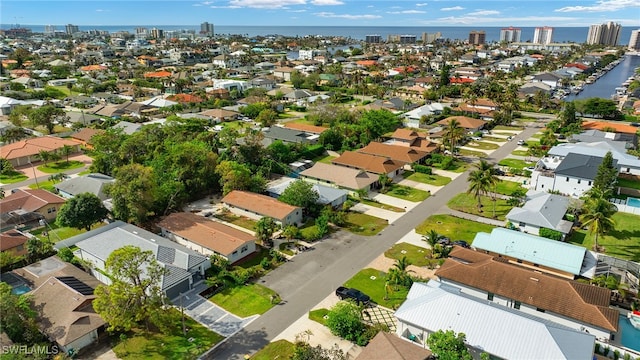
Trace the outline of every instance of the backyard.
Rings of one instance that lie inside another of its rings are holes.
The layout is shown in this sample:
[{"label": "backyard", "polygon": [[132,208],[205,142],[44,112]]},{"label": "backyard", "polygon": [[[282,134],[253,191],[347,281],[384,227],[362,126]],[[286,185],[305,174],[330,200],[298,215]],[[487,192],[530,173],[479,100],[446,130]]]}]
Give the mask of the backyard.
[{"label": "backyard", "polygon": [[[62,227],[58,226],[55,222],[48,224],[48,236],[44,233],[45,229],[44,227],[34,230],[30,231],[31,234],[36,236],[41,240],[47,240],[48,237],[53,243],[55,243],[66,239],[86,232],[86,229],[79,229],[68,227]],[[91,229],[93,230],[101,227],[106,224],[102,222],[99,222],[92,225]]]},{"label": "backyard", "polygon": [[378,233],[388,225],[388,221],[384,219],[379,218],[365,214],[354,212],[348,212],[346,217],[346,221],[345,228],[351,232],[359,235],[368,236],[372,236]]},{"label": "backyard", "polygon": [[440,234],[448,237],[453,240],[464,240],[470,243],[474,240],[475,236],[478,232],[483,232],[490,233],[495,226],[464,219],[448,215],[441,214],[439,215],[432,215],[416,227],[416,231],[418,234],[425,235],[431,230],[435,230]]},{"label": "backyard", "polygon": [[[476,198],[466,193],[460,193],[450,200],[446,205],[451,209],[471,214],[489,218],[494,218],[500,220],[505,220],[505,217],[513,207],[507,203],[507,200],[498,198],[494,201],[489,196],[481,196],[482,212],[478,208],[478,202]],[[495,217],[494,214],[494,204],[495,202]]]},{"label": "backyard", "polygon": [[[370,296],[372,301],[382,306],[393,309],[397,308],[406,298],[409,289],[401,286],[392,291],[385,290],[388,284],[387,285],[386,273],[382,271],[370,268],[367,268],[362,270],[344,284],[344,287],[355,288]],[[391,289],[393,285],[388,288]]]},{"label": "backyard", "polygon": [[274,306],[270,298],[276,295],[275,291],[258,284],[248,284],[243,286],[239,286],[229,287],[218,293],[212,296],[209,300],[235,315],[242,317],[246,317],[258,314],[262,314]]},{"label": "backyard", "polygon": [[223,221],[242,227],[249,230],[255,231],[255,226],[257,222],[254,220],[244,217],[235,215],[230,212],[226,211],[219,214],[213,215],[217,218]]},{"label": "backyard", "polygon": [[426,199],[430,196],[430,193],[426,191],[417,189],[410,187],[397,184],[392,184],[386,188],[388,189],[384,194],[395,197],[405,200],[415,202],[420,202]]},{"label": "backyard", "polygon": [[[606,254],[624,259],[640,262],[640,216],[621,212],[617,212],[611,217],[615,222],[615,229],[604,236],[598,236],[598,245],[604,247]],[[568,242],[584,247],[588,249],[592,249],[594,244],[594,236],[590,234],[588,230],[581,229],[577,229],[568,237]]]},{"label": "backyard", "polygon": [[451,182],[451,178],[435,174],[427,174],[415,172],[404,172],[403,177],[409,180],[427,184],[435,186],[443,186]]}]

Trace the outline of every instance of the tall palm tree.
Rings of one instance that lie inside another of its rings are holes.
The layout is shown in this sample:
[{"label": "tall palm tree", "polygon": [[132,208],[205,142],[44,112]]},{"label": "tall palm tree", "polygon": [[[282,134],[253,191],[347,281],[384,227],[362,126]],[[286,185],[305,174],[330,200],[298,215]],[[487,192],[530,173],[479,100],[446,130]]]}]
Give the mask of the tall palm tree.
[{"label": "tall palm tree", "polygon": [[486,189],[485,178],[482,172],[478,170],[474,170],[469,173],[467,181],[469,182],[469,187],[466,193],[472,194],[477,201],[478,212],[482,212],[482,201],[481,203],[482,196]]},{"label": "tall palm tree", "polygon": [[482,172],[484,177],[485,177],[484,181],[486,186],[485,194],[491,193],[491,196],[493,204],[493,217],[496,218],[495,211],[497,199],[495,188],[500,181],[498,177],[497,172],[495,165],[483,159],[474,165],[477,169],[477,170]]},{"label": "tall palm tree", "polygon": [[586,199],[583,209],[584,213],[581,215],[580,220],[584,226],[589,227],[589,233],[594,236],[594,250],[599,251],[598,241],[598,237],[605,234],[615,228],[615,221],[611,218],[614,213],[617,212],[617,208],[604,197],[591,194],[591,196]]},{"label": "tall palm tree", "polygon": [[[493,192],[494,201],[495,199],[495,188],[496,184],[500,181],[497,175],[494,165],[484,160],[480,160],[478,163],[474,164],[475,170],[471,171],[467,180],[469,181],[469,187],[467,192],[473,195],[477,199],[479,212],[482,212],[482,205],[481,200],[483,195],[487,195],[489,192]],[[495,216],[495,200],[494,202],[494,218]]]},{"label": "tall palm tree", "polygon": [[443,135],[443,139],[449,142],[450,150],[451,154],[454,154],[457,143],[464,137],[464,128],[461,127],[459,122],[455,119],[451,119],[447,124]]}]

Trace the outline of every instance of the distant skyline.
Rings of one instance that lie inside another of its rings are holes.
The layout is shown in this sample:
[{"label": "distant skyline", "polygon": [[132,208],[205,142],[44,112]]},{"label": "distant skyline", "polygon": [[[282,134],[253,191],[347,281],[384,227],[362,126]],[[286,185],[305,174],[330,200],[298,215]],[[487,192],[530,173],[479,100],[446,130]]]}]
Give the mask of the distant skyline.
[{"label": "distant skyline", "polygon": [[69,24],[80,25],[197,25],[206,21],[215,25],[294,26],[467,26],[475,27],[490,26],[533,27],[537,26],[578,27],[613,21],[625,27],[640,28],[640,0],[619,0],[525,1],[489,0],[485,1],[469,0],[427,0],[423,1],[349,0],[214,0],[200,1],[180,0],[131,1],[119,0],[51,0],[47,1],[25,0],[1,0],[0,5],[0,24],[39,25],[60,25]]}]

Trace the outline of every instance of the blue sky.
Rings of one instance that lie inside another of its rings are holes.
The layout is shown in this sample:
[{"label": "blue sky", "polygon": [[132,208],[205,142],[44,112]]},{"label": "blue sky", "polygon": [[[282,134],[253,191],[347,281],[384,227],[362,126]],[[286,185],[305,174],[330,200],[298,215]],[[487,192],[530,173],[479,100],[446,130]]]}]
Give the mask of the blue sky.
[{"label": "blue sky", "polygon": [[414,1],[400,0],[393,1],[373,0],[227,0],[182,1],[168,0],[140,1],[112,0],[108,1],[90,0],[61,1],[55,0],[42,1],[28,0],[1,0],[0,5],[0,24],[40,25],[49,24],[58,25],[70,23],[78,25],[195,25],[205,21],[219,25],[361,26],[584,26],[613,21],[628,27],[640,27],[640,0],[576,0],[570,1],[530,0],[526,1],[514,0],[435,0]]}]

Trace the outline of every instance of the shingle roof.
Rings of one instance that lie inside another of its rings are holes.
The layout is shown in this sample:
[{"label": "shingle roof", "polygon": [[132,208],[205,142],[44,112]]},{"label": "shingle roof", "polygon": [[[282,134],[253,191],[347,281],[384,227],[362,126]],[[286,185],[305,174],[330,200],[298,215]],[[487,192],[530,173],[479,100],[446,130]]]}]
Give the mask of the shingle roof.
[{"label": "shingle roof", "polygon": [[[605,288],[582,284],[572,280],[567,280],[537,272],[515,265],[498,260],[490,255],[459,247],[455,247],[450,256],[435,274],[438,277],[485,291],[564,316],[611,331],[617,331],[619,313],[615,310],[609,308],[610,290]],[[483,259],[478,260],[478,254],[482,255]],[[470,259],[468,255],[474,255],[474,260]]]},{"label": "shingle roof", "polygon": [[391,145],[376,142],[372,142],[363,148],[356,151],[361,153],[385,157],[402,162],[409,163],[413,163],[418,162],[427,156],[427,152],[420,151],[410,147]]},{"label": "shingle roof", "polygon": [[291,129],[278,126],[273,126],[263,132],[265,137],[270,139],[281,140],[285,142],[298,143],[309,143],[314,141],[318,139],[318,136],[315,134],[308,133],[302,130]]},{"label": "shingle roof", "polygon": [[38,210],[47,205],[52,204],[61,204],[66,201],[64,198],[42,189],[18,189],[13,193],[0,200],[0,211],[3,213],[19,210],[30,212]]},{"label": "shingle roof", "polygon": [[452,120],[455,120],[459,122],[460,126],[466,129],[474,129],[479,128],[485,125],[487,121],[482,120],[469,117],[465,116],[454,116],[443,119],[437,122],[437,124],[446,125]]},{"label": "shingle roof", "polygon": [[236,207],[254,212],[264,216],[268,216],[281,221],[293,212],[301,208],[286,204],[268,196],[245,191],[233,190],[222,199],[223,203]]},{"label": "shingle roof", "polygon": [[[555,170],[555,175],[562,175],[586,179],[594,180],[597,174],[598,168],[604,158],[600,157],[574,153],[570,153],[562,160]],[[618,161],[614,159],[613,162],[613,166],[616,167]]]},{"label": "shingle roof", "polygon": [[[343,190],[318,184],[312,184],[312,188],[318,195],[318,203],[325,205],[330,204],[339,199],[343,197],[346,198],[347,192]],[[270,195],[272,194],[278,196],[280,196],[293,182],[298,181],[304,181],[291,178],[285,178],[276,184],[269,185],[266,190]]]},{"label": "shingle roof", "polygon": [[522,222],[540,227],[558,230],[566,234],[570,232],[572,223],[562,220],[568,208],[570,199],[564,196],[542,192],[534,192],[527,194],[527,202],[521,207],[515,207],[507,214],[506,218],[510,221],[515,223]]},{"label": "shingle roof", "polygon": [[9,160],[27,156],[31,156],[38,155],[41,150],[49,152],[63,148],[65,145],[77,147],[79,145],[77,142],[52,136],[44,136],[22,140],[0,147],[0,156]]},{"label": "shingle roof", "polygon": [[190,213],[172,213],[157,225],[183,238],[223,255],[229,255],[240,247],[246,243],[255,241],[255,237],[249,234],[218,222],[212,221],[201,216]]},{"label": "shingle roof", "polygon": [[340,187],[355,190],[357,190],[365,188],[378,181],[378,176],[358,169],[354,169],[336,165],[322,163],[318,162],[312,167],[301,172],[299,176],[328,181]]},{"label": "shingle roof", "polygon": [[91,142],[91,138],[96,135],[100,135],[106,132],[104,131],[106,130],[98,129],[86,128],[82,128],[81,130],[71,135],[72,139],[77,139],[90,144]]},{"label": "shingle roof", "polygon": [[345,151],[341,156],[331,161],[334,164],[363,170],[377,174],[388,174],[397,170],[403,167],[405,163],[379,156],[350,151]]},{"label": "shingle roof", "polygon": [[283,125],[287,128],[298,130],[316,134],[320,134],[328,129],[327,127],[317,126],[306,124],[290,122],[288,122]]},{"label": "shingle roof", "polygon": [[103,191],[105,185],[115,182],[115,179],[107,175],[96,173],[89,174],[69,179],[54,185],[54,187],[58,190],[73,196],[87,192],[91,193],[97,196],[102,200],[109,198]]},{"label": "shingle roof", "polygon": [[381,331],[367,344],[367,345],[363,350],[356,358],[356,360],[426,360],[432,353],[428,350],[402,339],[396,335]]},{"label": "shingle roof", "polygon": [[5,251],[16,247],[20,245],[24,245],[28,239],[22,232],[15,230],[10,230],[0,233],[0,251]]}]

